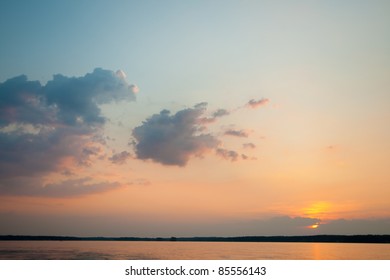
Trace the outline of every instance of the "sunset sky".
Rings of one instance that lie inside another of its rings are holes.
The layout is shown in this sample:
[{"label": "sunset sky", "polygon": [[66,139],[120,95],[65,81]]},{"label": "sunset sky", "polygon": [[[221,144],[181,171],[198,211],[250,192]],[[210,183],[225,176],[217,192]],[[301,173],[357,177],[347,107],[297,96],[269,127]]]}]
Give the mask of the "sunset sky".
[{"label": "sunset sky", "polygon": [[0,234],[100,236],[203,236],[333,234],[390,234],[390,1],[224,1],[89,1],[9,0],[0,2]]}]

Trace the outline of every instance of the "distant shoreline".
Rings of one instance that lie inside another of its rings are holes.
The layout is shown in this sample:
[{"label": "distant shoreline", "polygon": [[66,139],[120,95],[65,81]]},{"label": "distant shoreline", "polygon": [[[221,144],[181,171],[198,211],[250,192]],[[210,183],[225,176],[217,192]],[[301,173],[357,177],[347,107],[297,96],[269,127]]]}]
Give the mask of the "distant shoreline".
[{"label": "distant shoreline", "polygon": [[182,242],[294,242],[317,243],[383,243],[387,244],[390,243],[390,235],[322,235],[300,236],[248,236],[226,237],[172,237],[168,238],[164,237],[149,238],[145,237],[86,237],[64,236],[41,236],[19,235],[0,235],[0,241],[146,241],[173,242],[177,241]]}]

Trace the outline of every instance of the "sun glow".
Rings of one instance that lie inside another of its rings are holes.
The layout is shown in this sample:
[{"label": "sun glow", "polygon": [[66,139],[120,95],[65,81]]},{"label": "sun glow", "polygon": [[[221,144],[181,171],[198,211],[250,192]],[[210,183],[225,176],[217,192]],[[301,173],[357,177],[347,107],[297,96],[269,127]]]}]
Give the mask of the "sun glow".
[{"label": "sun glow", "polygon": [[313,229],[317,229],[319,226],[318,222],[317,224],[315,224],[308,226],[308,228]]},{"label": "sun glow", "polygon": [[317,202],[304,209],[303,210],[304,215],[309,217],[312,218],[324,218],[324,216],[326,216],[329,211],[330,207],[331,209],[331,204],[327,202]]}]

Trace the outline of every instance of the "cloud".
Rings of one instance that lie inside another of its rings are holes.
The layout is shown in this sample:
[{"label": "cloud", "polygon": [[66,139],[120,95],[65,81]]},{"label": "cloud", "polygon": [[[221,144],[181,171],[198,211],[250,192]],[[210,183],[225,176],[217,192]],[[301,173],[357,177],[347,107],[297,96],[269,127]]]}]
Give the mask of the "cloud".
[{"label": "cloud", "polygon": [[0,149],[0,180],[8,177],[29,176],[40,176],[49,172],[60,171],[63,164],[62,159],[67,158],[72,158],[75,163],[87,163],[90,156],[84,149],[90,146],[90,136],[91,130],[77,127],[61,127],[56,129],[46,128],[41,128],[37,134],[29,133],[25,131],[15,131],[11,133],[0,132],[0,145],[3,149]]},{"label": "cloud", "polygon": [[313,234],[313,230],[307,227],[321,222],[320,220],[315,218],[301,217],[278,216],[262,219],[240,220],[236,222],[227,223],[223,228],[219,229],[215,234],[235,236],[240,236],[244,235],[251,236],[278,236],[305,235],[309,235]]},{"label": "cloud", "polygon": [[117,70],[115,73],[115,74],[119,79],[123,80],[124,83],[127,84],[127,87],[129,91],[135,94],[139,92],[139,87],[137,85],[133,84],[128,84],[127,79],[126,81],[127,76],[125,72],[122,70]]},{"label": "cloud", "polygon": [[109,159],[112,163],[117,164],[121,164],[119,165],[126,163],[127,159],[131,158],[131,154],[130,153],[126,151],[122,151],[122,152],[115,154],[111,157]]},{"label": "cloud", "polygon": [[[200,119],[200,121],[202,124],[206,124],[215,122],[218,118],[229,115],[231,113],[228,110],[224,109],[218,109],[213,113],[211,117],[204,117]],[[206,104],[207,106],[207,103]]]},{"label": "cloud", "polygon": [[121,79],[126,80],[127,76],[125,72],[122,70],[117,70],[115,73],[117,76],[118,77]]},{"label": "cloud", "polygon": [[264,98],[257,100],[253,99],[249,100],[249,101],[246,105],[252,108],[255,108],[266,105],[268,102],[269,104],[269,99],[265,98]]},{"label": "cloud", "polygon": [[88,177],[84,178],[64,181],[56,184],[48,184],[43,188],[41,188],[37,195],[55,197],[80,196],[95,193],[99,193],[104,192],[118,188],[122,185],[117,182],[93,182],[92,178]]},{"label": "cloud", "polygon": [[8,80],[0,84],[0,127],[4,127],[16,122],[21,123],[27,123],[36,125],[50,122],[51,116],[54,112],[53,108],[44,105],[43,89],[39,81],[28,81],[26,75],[22,75]]},{"label": "cloud", "polygon": [[202,116],[206,108],[207,103],[199,103],[195,107],[182,110],[173,115],[167,110],[163,110],[158,114],[154,114],[139,126],[133,129],[133,136],[135,140],[134,145],[135,152],[138,159],[148,159],[166,165],[185,166],[191,157],[197,156],[201,156],[207,152],[217,147],[219,142],[212,134],[198,133],[202,130],[201,121]]},{"label": "cloud", "polygon": [[250,149],[255,149],[256,147],[256,145],[252,143],[244,143],[243,146],[243,148]]},{"label": "cloud", "polygon": [[60,74],[54,75],[52,79],[44,86],[38,81],[28,81],[26,76],[22,75],[8,80],[0,84],[0,126],[6,126],[12,123],[43,124],[58,124],[75,125],[81,123],[86,123],[90,125],[104,123],[105,119],[102,115],[98,105],[116,101],[126,100],[135,101],[135,96],[133,92],[129,87],[133,87],[112,71],[97,68],[91,73],[89,73],[82,77],[67,77]]},{"label": "cloud", "polygon": [[244,160],[246,160],[250,158],[246,155],[245,154],[241,154],[241,158]]},{"label": "cloud", "polygon": [[[390,226],[390,219],[387,218],[383,219],[353,219],[349,220],[345,219],[340,219],[325,221],[316,218],[304,217],[276,216],[278,217],[272,217],[268,219],[245,221],[241,222],[240,229],[245,229],[251,235],[311,235],[315,234],[318,235],[322,234],[337,235],[378,234],[388,234]],[[312,229],[309,227],[316,224],[320,225],[316,229]]]},{"label": "cloud", "polygon": [[[223,236],[227,237],[238,236],[298,236],[324,234],[321,229],[325,224],[314,230],[307,228],[307,225],[317,224],[318,219],[285,216],[265,219],[231,220],[226,220],[219,218],[212,218],[208,221],[192,220],[176,221],[159,219],[147,220],[143,217],[138,218],[127,214],[111,216],[99,214],[81,215],[68,214],[56,215],[50,212],[37,214],[33,212],[29,213],[11,212],[0,211],[0,235],[54,235],[83,236],[156,236],[156,231],[161,237],[180,236]],[[361,234],[389,234],[390,218],[385,219],[340,221],[340,228],[336,227],[326,234],[342,234],[346,231],[348,235]],[[352,229],[345,231],[348,222],[354,223],[359,230],[354,233]]]},{"label": "cloud", "polygon": [[18,180],[9,180],[0,182],[0,194],[43,197],[70,197],[81,196],[109,191],[123,186],[117,182],[107,182],[109,181],[97,182],[90,177],[85,177],[81,178],[67,180],[56,183],[45,184],[38,178],[21,178]]},{"label": "cloud", "polygon": [[213,113],[213,117],[217,118],[219,117],[226,116],[230,114],[230,112],[224,109],[219,109]]},{"label": "cloud", "polygon": [[62,122],[69,125],[74,125],[78,123],[86,123],[90,125],[104,123],[106,119],[102,116],[101,111],[98,105],[108,103],[115,101],[129,100],[131,101],[135,100],[135,96],[132,90],[129,89],[129,84],[113,72],[109,70],[105,70],[97,67],[92,73],[88,73],[83,77],[66,77],[60,74],[54,75],[53,80],[49,81],[43,88],[43,92],[48,106],[54,107],[57,114],[57,118]]},{"label": "cloud", "polygon": [[234,161],[238,160],[239,156],[239,155],[236,151],[224,149],[222,148],[217,148],[216,150],[216,154],[224,159],[232,161]]},{"label": "cloud", "polygon": [[390,229],[390,219],[353,219],[349,220],[345,219],[336,219],[338,220],[334,220],[321,224],[318,228],[318,232],[322,234],[342,234],[346,235],[359,234],[388,234]]},{"label": "cloud", "polygon": [[[72,168],[64,165],[89,166],[96,160],[104,158],[104,148],[106,144],[103,135],[103,127],[107,120],[101,111],[100,105],[124,100],[135,101],[135,96],[130,85],[124,80],[125,76],[124,71],[115,73],[113,71],[96,68],[93,72],[81,77],[68,77],[58,74],[44,86],[38,81],[29,81],[25,75],[9,79],[0,84],[0,191],[4,191],[4,181],[16,186],[19,178],[38,178],[53,172],[72,174]],[[70,189],[76,190],[74,183]],[[7,180],[16,180],[14,184]]]},{"label": "cloud", "polygon": [[[215,121],[216,119],[230,114],[228,110],[223,109],[219,109],[213,112],[210,117],[204,117],[207,107],[207,103],[203,102],[196,105],[192,108],[182,110],[173,115],[168,110],[164,110],[150,117],[140,126],[133,129],[133,135],[134,139],[131,145],[133,145],[137,159],[150,160],[166,165],[170,165],[185,166],[192,157],[201,157],[207,152],[214,150],[215,154],[224,159],[232,162],[241,159],[246,160],[250,158],[246,155],[232,150],[221,148],[222,141],[212,134],[206,133],[202,133],[207,129],[207,125]],[[235,130],[231,129],[226,131],[224,135],[231,135],[237,137],[248,137],[248,132],[241,130]]]},{"label": "cloud", "polygon": [[135,94],[139,92],[140,89],[139,88],[137,85],[131,84],[133,85],[129,85],[129,87],[128,87],[131,92]]},{"label": "cloud", "polygon": [[226,131],[225,131],[224,135],[234,136],[238,137],[242,137],[245,138],[249,136],[248,132],[247,132],[243,130],[238,130],[230,129]]}]

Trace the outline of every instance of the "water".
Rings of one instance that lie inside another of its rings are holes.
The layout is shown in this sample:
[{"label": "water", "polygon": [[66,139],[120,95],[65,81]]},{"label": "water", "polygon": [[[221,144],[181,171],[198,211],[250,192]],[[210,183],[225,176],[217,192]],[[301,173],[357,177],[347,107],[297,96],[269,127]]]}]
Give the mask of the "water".
[{"label": "water", "polygon": [[31,260],[35,259],[42,260],[56,259],[63,260],[105,260],[109,259],[126,260],[187,260],[226,260],[230,259],[247,260],[263,259],[268,260],[345,260],[390,260],[390,244],[362,244],[340,243],[270,243],[252,242],[248,243],[236,242],[164,242],[108,241],[0,241],[0,259],[20,259]]}]

